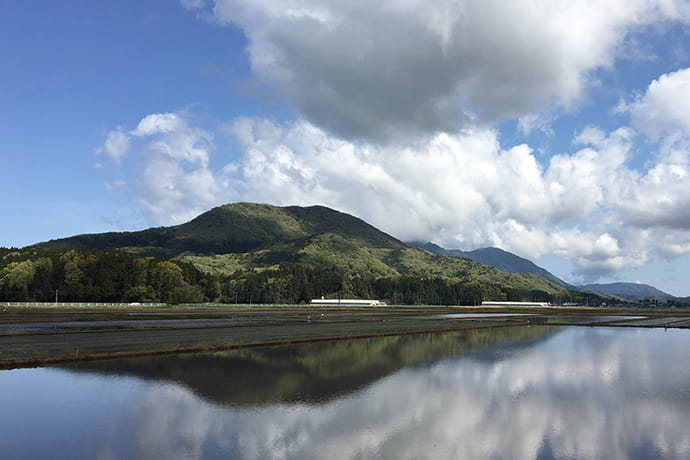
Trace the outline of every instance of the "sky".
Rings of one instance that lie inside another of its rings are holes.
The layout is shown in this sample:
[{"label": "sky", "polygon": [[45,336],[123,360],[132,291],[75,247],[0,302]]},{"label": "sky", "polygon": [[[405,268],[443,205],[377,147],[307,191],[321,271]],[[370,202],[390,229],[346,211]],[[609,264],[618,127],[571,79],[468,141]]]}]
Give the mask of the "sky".
[{"label": "sky", "polygon": [[404,241],[431,241],[447,248],[469,250],[492,245],[530,259],[570,283],[627,281],[648,283],[678,297],[690,294],[690,0],[393,0],[387,1],[271,0],[66,0],[0,1],[0,246],[15,247],[82,233],[135,230],[182,223],[215,206],[240,201],[288,205],[324,205],[355,215]]}]

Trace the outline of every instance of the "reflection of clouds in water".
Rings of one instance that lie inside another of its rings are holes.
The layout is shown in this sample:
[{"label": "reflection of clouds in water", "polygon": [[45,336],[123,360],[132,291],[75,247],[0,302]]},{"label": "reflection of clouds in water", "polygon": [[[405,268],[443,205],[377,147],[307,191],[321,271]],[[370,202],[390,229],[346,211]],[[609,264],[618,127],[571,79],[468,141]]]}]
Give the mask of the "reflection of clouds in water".
[{"label": "reflection of clouds in water", "polygon": [[687,341],[676,332],[572,328],[546,342],[493,361],[462,358],[439,361],[428,367],[413,367],[397,372],[346,398],[319,405],[280,404],[250,409],[227,409],[199,400],[176,385],[162,385],[147,393],[138,410],[141,416],[135,429],[139,437],[139,454],[143,457],[172,458],[226,456],[245,458],[439,458],[536,458],[540,453],[573,458],[642,458],[653,454],[669,458],[689,458],[690,438],[687,428],[690,418],[690,373]]}]

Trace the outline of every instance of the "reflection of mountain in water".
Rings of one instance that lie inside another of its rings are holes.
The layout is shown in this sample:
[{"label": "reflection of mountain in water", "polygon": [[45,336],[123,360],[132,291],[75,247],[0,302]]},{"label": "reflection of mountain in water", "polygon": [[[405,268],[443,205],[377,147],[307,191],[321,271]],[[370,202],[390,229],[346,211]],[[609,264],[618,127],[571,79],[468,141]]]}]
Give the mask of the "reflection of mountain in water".
[{"label": "reflection of mountain in water", "polygon": [[107,375],[126,375],[145,379],[173,381],[187,387],[197,394],[214,402],[230,405],[252,405],[276,402],[299,401],[313,402],[327,400],[352,392],[404,367],[495,347],[502,344],[501,349],[516,347],[520,348],[550,336],[560,328],[558,327],[508,327],[433,334],[413,335],[314,343],[280,347],[269,347],[234,350],[209,354],[187,354],[74,364],[65,368],[77,372],[94,372]]},{"label": "reflection of mountain in water", "polygon": [[[561,327],[549,326],[545,326],[549,331],[548,333],[534,337],[528,340],[514,339],[508,339],[492,344],[468,350],[464,357],[476,362],[495,362],[505,360],[509,360],[516,357],[532,348],[536,345],[549,339]],[[534,327],[528,326],[527,328]]]}]

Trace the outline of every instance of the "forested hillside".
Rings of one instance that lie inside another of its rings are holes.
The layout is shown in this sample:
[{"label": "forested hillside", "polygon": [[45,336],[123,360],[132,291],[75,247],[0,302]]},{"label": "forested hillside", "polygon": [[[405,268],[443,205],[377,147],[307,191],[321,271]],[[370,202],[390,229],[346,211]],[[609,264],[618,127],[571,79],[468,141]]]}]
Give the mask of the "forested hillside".
[{"label": "forested hillside", "polygon": [[495,282],[438,276],[426,277],[399,275],[380,277],[362,277],[349,275],[335,267],[328,269],[316,268],[294,263],[284,263],[269,269],[239,269],[230,274],[213,274],[203,272],[190,263],[149,257],[141,258],[122,251],[73,249],[38,251],[0,249],[0,301],[54,301],[57,292],[60,301],[106,302],[153,302],[176,303],[218,302],[231,303],[304,303],[321,296],[334,298],[339,297],[379,298],[397,304],[457,304],[476,305],[487,299],[557,301],[573,300],[572,294],[553,294],[540,290],[524,288],[512,288]]},{"label": "forested hillside", "polygon": [[479,304],[482,300],[577,301],[577,295],[530,274],[511,274],[465,259],[432,254],[420,249],[413,249],[357,218],[325,207],[279,207],[250,203],[236,203],[215,208],[182,225],[147,229],[143,231],[84,235],[46,242],[22,249],[0,249],[0,301],[52,301],[57,290],[61,301],[114,301],[184,303],[195,302],[256,303],[301,303],[317,297],[347,297],[376,298],[398,304]]}]

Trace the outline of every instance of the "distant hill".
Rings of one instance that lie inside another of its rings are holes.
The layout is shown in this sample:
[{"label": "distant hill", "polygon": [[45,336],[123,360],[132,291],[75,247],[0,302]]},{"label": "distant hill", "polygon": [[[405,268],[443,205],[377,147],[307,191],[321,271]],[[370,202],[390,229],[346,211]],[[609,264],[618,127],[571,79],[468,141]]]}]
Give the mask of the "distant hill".
[{"label": "distant hill", "polygon": [[672,298],[673,296],[647,284],[623,282],[614,282],[616,283],[600,284],[590,284],[578,286],[582,290],[590,290],[601,294],[614,295],[624,297],[661,297]]},{"label": "distant hill", "polygon": [[546,270],[538,266],[529,260],[498,248],[492,247],[482,248],[471,251],[463,251],[455,249],[446,249],[430,242],[425,243],[417,242],[410,242],[409,246],[423,249],[436,254],[465,258],[510,273],[526,273],[534,275],[549,282],[569,290],[577,290],[577,288],[565,282]]},{"label": "distant hill", "polygon": [[228,276],[241,270],[277,269],[280,264],[292,263],[322,271],[332,271],[353,280],[364,279],[411,277],[419,281],[430,278],[440,278],[475,286],[489,298],[510,292],[510,296],[528,299],[541,292],[551,295],[566,295],[566,290],[531,274],[506,272],[463,258],[434,254],[410,247],[358,218],[323,206],[300,207],[296,206],[282,207],[252,203],[235,203],[213,208],[187,223],[175,226],[153,228],[135,232],[118,232],[80,235],[33,245],[30,250],[51,249],[120,249],[139,256],[156,256],[187,262],[206,273]]}]

